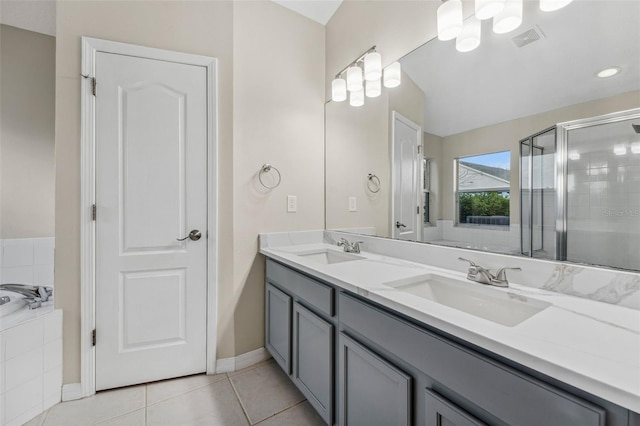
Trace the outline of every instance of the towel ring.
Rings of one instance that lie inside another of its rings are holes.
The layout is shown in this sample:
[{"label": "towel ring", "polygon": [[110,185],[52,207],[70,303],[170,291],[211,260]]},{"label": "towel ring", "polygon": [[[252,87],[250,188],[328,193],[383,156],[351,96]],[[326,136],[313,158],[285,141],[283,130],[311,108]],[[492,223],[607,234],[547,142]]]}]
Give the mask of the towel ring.
[{"label": "towel ring", "polygon": [[[269,164],[264,164],[261,168],[259,172],[258,178],[262,186],[268,189],[273,189],[279,186],[281,182],[281,175],[279,171],[276,167]],[[272,169],[273,170],[277,173],[277,182],[273,185],[271,186],[264,183],[263,178],[263,174],[270,173]]]},{"label": "towel ring", "polygon": [[374,174],[368,174],[367,177],[367,188],[370,192],[374,193],[378,193],[380,191],[381,187],[381,183],[379,178]]}]

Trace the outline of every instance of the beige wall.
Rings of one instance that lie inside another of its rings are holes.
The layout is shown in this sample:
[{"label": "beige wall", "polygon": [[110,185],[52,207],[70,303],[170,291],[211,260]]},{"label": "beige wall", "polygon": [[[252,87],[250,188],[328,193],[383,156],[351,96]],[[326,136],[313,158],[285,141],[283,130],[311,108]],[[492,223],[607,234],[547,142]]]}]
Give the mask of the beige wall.
[{"label": "beige wall", "polygon": [[[56,224],[57,252],[56,260],[57,306],[64,309],[64,383],[80,382],[80,256],[79,252],[80,124],[80,35],[215,57],[218,58],[218,133],[219,203],[218,359],[232,357],[263,346],[263,304],[264,276],[262,259],[257,253],[257,232],[297,230],[323,227],[323,161],[324,27],[270,2],[182,2],[96,1],[92,2],[59,2],[57,13],[57,54],[56,151],[57,161]],[[282,185],[271,192],[265,192],[257,184],[256,174],[262,164],[270,162],[282,172]],[[286,195],[298,195],[298,213],[286,213]]]},{"label": "beige wall", "polygon": [[640,98],[640,92],[635,91],[629,93],[554,110],[445,137],[442,141],[442,159],[441,163],[442,181],[442,218],[446,220],[454,220],[455,210],[453,180],[453,168],[454,159],[461,157],[509,150],[511,154],[511,198],[510,208],[511,224],[520,224],[519,159],[519,141],[535,133],[561,122],[591,117],[638,107]]},{"label": "beige wall", "polygon": [[[318,229],[324,228],[324,110],[323,106],[324,86],[324,27],[270,1],[243,1],[234,3],[233,47],[234,61],[234,140],[233,144],[234,182],[234,268],[233,295],[235,340],[234,353],[240,354],[263,346],[264,290],[264,258],[257,254],[258,232]],[[268,192],[258,183],[257,174],[263,163],[270,163],[279,169],[283,178],[280,186]],[[287,195],[297,195],[297,213],[287,213]]]},{"label": "beige wall", "polygon": [[54,37],[0,24],[0,89],[1,93],[0,102],[0,238],[19,238],[50,237],[54,236],[54,168],[55,52],[55,41]]}]

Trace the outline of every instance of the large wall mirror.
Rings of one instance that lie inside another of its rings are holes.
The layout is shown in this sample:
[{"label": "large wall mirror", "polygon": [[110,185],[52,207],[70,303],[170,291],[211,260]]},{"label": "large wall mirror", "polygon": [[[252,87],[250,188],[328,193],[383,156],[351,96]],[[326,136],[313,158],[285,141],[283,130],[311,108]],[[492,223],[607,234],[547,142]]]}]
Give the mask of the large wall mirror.
[{"label": "large wall mirror", "polygon": [[[493,34],[490,21],[483,21],[481,46],[469,53],[456,52],[455,41],[444,42],[434,39],[400,59],[403,83],[375,98],[366,98],[363,107],[352,107],[346,102],[326,103],[326,228],[337,230],[503,253],[640,270],[640,45],[640,1],[576,1],[556,12],[541,12],[536,1],[524,1],[524,22],[509,34]],[[597,73],[613,66],[620,72],[604,79]]]}]

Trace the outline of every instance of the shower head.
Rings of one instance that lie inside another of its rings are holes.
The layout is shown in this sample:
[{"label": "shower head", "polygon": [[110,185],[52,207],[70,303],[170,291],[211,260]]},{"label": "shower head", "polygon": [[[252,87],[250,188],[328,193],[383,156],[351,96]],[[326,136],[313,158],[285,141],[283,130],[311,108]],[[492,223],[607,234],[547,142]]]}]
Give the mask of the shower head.
[{"label": "shower head", "polygon": [[640,124],[632,124],[633,130],[634,128],[635,133],[640,133]]}]

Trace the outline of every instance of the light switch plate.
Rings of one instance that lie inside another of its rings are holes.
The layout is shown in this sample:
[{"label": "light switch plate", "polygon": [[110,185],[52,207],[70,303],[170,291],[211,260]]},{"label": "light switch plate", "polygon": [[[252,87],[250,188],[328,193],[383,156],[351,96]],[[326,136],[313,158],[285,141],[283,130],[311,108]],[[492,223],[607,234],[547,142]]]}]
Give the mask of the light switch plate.
[{"label": "light switch plate", "polygon": [[351,212],[356,212],[357,210],[357,200],[355,196],[350,196],[348,199],[348,211]]},{"label": "light switch plate", "polygon": [[288,195],[287,198],[287,212],[296,212],[297,210],[297,196],[293,195]]}]

